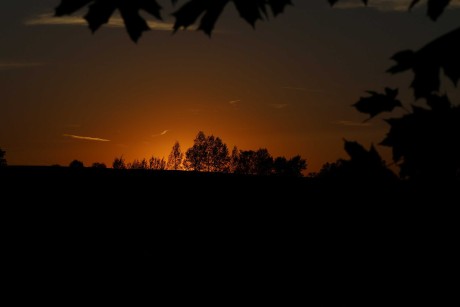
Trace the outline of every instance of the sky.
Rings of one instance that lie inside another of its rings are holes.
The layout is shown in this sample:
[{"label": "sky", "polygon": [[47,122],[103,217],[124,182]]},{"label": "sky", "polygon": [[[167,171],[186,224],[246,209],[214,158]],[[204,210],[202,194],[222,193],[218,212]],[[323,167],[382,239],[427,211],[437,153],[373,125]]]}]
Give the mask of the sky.
[{"label": "sky", "polygon": [[[426,17],[424,5],[407,13],[407,0],[371,0],[372,7],[363,7],[360,1],[347,0],[340,7],[330,8],[326,0],[296,1],[281,16],[257,23],[254,29],[240,18],[231,4],[219,20],[212,38],[192,28],[172,34],[173,8],[168,0],[159,1],[163,6],[164,23],[149,19],[152,31],[145,33],[137,45],[130,40],[118,16],[93,35],[81,18],[86,9],[71,17],[59,18],[51,17],[60,0],[1,0],[0,5],[0,148],[6,151],[6,158],[9,165],[67,165],[76,158],[88,166],[97,161],[111,166],[115,157],[123,156],[127,161],[155,156],[166,159],[176,140],[184,151],[190,147],[198,131],[219,137],[231,148],[236,145],[240,150],[267,148],[272,155],[290,157],[299,154],[308,161],[308,171],[317,172],[324,163],[347,157],[343,149],[343,139],[354,140],[366,145],[377,144],[383,139],[389,128],[383,119],[404,114],[399,111],[382,115],[368,122],[363,122],[368,116],[358,113],[351,105],[370,90],[382,91],[387,86],[400,88],[402,101],[407,107],[414,103],[412,92],[408,89],[412,75],[408,73],[392,76],[384,72],[394,63],[389,58],[396,52],[406,49],[418,49],[438,36],[458,27],[460,1],[453,1],[453,6],[435,23]],[[388,148],[377,145],[377,149],[390,164],[390,152]],[[460,97],[447,81],[443,88],[455,97]]]}]

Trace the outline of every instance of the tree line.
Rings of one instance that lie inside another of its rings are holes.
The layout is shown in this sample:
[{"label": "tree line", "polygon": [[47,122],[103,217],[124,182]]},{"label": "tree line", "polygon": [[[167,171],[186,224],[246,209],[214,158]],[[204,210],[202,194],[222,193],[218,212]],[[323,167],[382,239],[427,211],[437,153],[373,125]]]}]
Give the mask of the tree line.
[{"label": "tree line", "polygon": [[[396,107],[405,108],[408,114],[398,118],[387,119],[390,129],[386,137],[380,144],[391,148],[393,164],[400,168],[399,178],[420,181],[435,181],[441,178],[448,180],[460,180],[460,107],[451,103],[441,86],[441,75],[457,86],[460,79],[460,43],[460,27],[457,26],[449,32],[429,42],[419,50],[403,50],[394,54],[391,58],[396,63],[386,71],[393,74],[411,71],[414,75],[410,85],[416,101],[421,99],[425,100],[425,107],[413,106],[406,108],[397,98],[399,90],[386,87],[384,93],[376,91],[368,91],[369,96],[360,98],[354,105],[357,111],[369,115],[369,120],[384,112],[392,112]],[[217,22],[229,4],[233,3],[241,18],[253,26],[260,20],[268,20],[270,10],[274,17],[283,12],[286,7],[293,4],[291,0],[219,0],[184,0],[172,15],[175,19],[173,31],[197,24],[197,28],[210,36]],[[108,22],[113,12],[118,10],[124,20],[126,29],[132,41],[137,41],[144,31],[148,30],[149,26],[139,12],[144,11],[161,20],[161,11],[160,0],[143,1],[136,1],[117,3],[110,1],[92,0],[82,1],[62,0],[54,12],[56,16],[70,15],[87,6],[88,12],[84,17],[93,33]],[[388,173],[384,162],[373,146],[368,150],[356,142],[345,141],[345,149],[351,159],[324,165],[318,175],[327,177],[346,176],[359,177],[363,174],[387,178]],[[449,0],[426,0],[427,16],[435,22],[454,2]],[[251,172],[260,172],[244,162],[246,156],[258,156],[254,153],[238,153],[242,160],[238,166],[232,165],[229,169]],[[191,166],[197,170],[212,170],[214,166],[202,163],[201,158],[191,159]],[[408,10],[422,4],[421,0],[407,1]],[[345,0],[326,0],[332,6]],[[269,171],[275,173],[276,158]],[[365,5],[374,1],[368,0],[359,0]],[[180,2],[173,0],[173,5]],[[187,163],[183,167],[190,167]],[[258,154],[263,156],[263,151]]]},{"label": "tree line", "polygon": [[6,152],[0,148],[0,169],[1,167],[5,167],[7,166],[7,162],[5,158]]},{"label": "tree line", "polygon": [[289,159],[285,157],[273,157],[266,148],[262,148],[255,150],[239,150],[235,145],[231,152],[221,138],[213,135],[206,136],[204,132],[200,131],[195,137],[193,145],[184,152],[182,150],[179,142],[177,140],[172,148],[167,160],[152,156],[149,160],[145,159],[128,162],[121,156],[114,159],[112,166],[115,169],[140,169],[163,170],[179,170],[205,172],[209,172],[232,173],[246,175],[261,175],[266,176],[270,175],[285,176],[302,177],[304,172],[307,168],[307,162],[299,155],[293,157]]}]

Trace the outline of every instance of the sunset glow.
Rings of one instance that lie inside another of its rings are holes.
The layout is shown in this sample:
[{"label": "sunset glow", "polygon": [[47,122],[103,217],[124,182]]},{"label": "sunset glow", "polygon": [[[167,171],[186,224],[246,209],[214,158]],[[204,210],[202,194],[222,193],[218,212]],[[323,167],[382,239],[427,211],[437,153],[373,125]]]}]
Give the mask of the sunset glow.
[{"label": "sunset glow", "polygon": [[[152,156],[167,158],[175,141],[179,141],[184,152],[192,143],[199,130],[220,137],[231,149],[234,145],[243,150],[267,148],[273,156],[291,157],[299,154],[308,161],[308,171],[317,172],[324,163],[346,157],[343,147],[343,139],[356,140],[367,146],[382,141],[388,127],[380,118],[364,124],[365,117],[350,106],[367,90],[382,90],[382,83],[402,87],[402,97],[411,100],[410,79],[405,75],[394,78],[384,72],[390,65],[389,57],[400,49],[416,48],[456,25],[455,4],[439,23],[433,25],[419,8],[409,13],[399,10],[398,1],[380,1],[385,9],[362,9],[346,2],[337,9],[331,9],[325,1],[294,1],[295,7],[268,22],[258,23],[255,31],[240,20],[234,9],[227,10],[211,39],[197,31],[181,31],[171,36],[172,19],[167,15],[164,23],[149,21],[153,30],[144,35],[137,45],[127,38],[121,18],[117,17],[93,36],[87,28],[83,19],[78,16],[60,18],[52,17],[53,9],[60,1],[2,1],[0,8],[2,47],[0,51],[0,147],[6,150],[9,165],[67,165],[75,158],[88,165],[101,161],[109,166],[115,157],[123,156],[128,160],[148,158]],[[385,158],[390,159],[389,150],[379,147]],[[396,32],[397,25],[406,30]]]}]

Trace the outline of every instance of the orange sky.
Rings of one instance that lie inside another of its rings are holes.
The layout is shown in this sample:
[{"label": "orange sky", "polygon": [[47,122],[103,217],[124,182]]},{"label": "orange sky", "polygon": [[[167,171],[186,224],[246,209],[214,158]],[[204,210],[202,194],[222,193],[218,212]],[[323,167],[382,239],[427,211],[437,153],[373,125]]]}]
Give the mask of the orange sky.
[{"label": "orange sky", "polygon": [[[408,89],[411,75],[389,76],[383,72],[392,64],[388,57],[402,49],[416,49],[455,26],[459,10],[453,9],[446,13],[438,23],[430,22],[419,9],[411,13],[395,11],[387,7],[383,10],[368,8],[330,9],[324,1],[294,1],[295,6],[278,18],[258,24],[255,31],[242,21],[231,8],[225,12],[212,39],[194,31],[180,32],[173,36],[164,23],[142,37],[138,45],[132,43],[117,21],[93,35],[76,18],[53,22],[48,16],[59,1],[11,1],[0,3],[0,105],[0,147],[6,151],[8,163],[14,165],[67,165],[75,158],[89,165],[97,161],[110,165],[115,157],[122,155],[129,161],[156,156],[166,158],[175,141],[179,141],[184,152],[191,145],[198,130],[221,137],[230,149],[235,145],[242,149],[267,148],[272,155],[289,157],[299,154],[309,163],[308,171],[318,171],[323,163],[346,157],[343,148],[343,138],[359,141],[366,145],[381,142],[388,128],[381,117],[362,125],[366,116],[358,113],[351,106],[367,90],[382,90],[384,86],[401,87],[403,100],[408,104],[414,102]],[[378,150],[388,157],[388,150],[379,146]],[[167,22],[173,22],[165,13]]]}]

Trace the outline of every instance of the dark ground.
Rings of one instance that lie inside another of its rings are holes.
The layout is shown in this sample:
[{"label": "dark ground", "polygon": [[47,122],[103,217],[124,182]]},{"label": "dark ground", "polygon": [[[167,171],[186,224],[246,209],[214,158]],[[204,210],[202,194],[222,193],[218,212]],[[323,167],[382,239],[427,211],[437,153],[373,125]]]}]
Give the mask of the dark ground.
[{"label": "dark ground", "polygon": [[454,186],[415,186],[405,183],[386,185],[368,180],[332,182],[304,179],[240,176],[183,172],[123,171],[108,169],[72,169],[60,167],[10,167],[0,170],[3,250],[3,268],[11,290],[24,289],[40,298],[49,293],[41,288],[75,296],[76,283],[89,291],[110,285],[116,288],[136,285],[139,295],[154,292],[158,295],[176,291],[170,296],[171,302],[184,295],[184,289],[201,288],[188,297],[190,303],[202,295],[200,302],[211,297],[211,293],[221,296],[219,302],[230,302],[243,294],[250,294],[249,302],[291,305],[297,301],[314,305],[353,306],[360,303],[368,305],[406,305],[433,300],[439,303],[454,286],[448,277],[454,274],[458,261],[458,189]]}]

